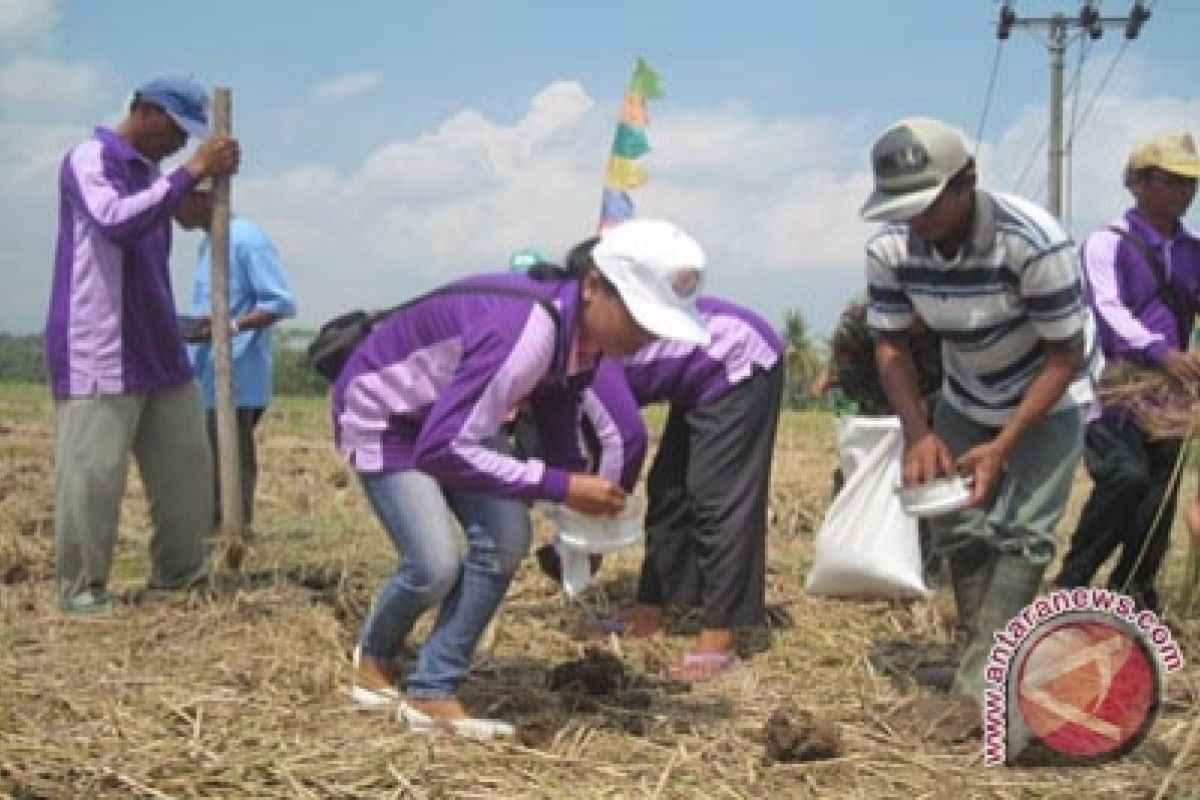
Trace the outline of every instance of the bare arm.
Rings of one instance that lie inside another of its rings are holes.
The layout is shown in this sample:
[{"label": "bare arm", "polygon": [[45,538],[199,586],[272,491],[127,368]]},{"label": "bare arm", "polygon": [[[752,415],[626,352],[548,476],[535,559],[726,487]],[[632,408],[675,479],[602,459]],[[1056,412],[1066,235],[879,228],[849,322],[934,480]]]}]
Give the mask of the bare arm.
[{"label": "bare arm", "polygon": [[951,475],[954,471],[953,460],[946,445],[929,428],[925,406],[920,394],[915,363],[912,356],[907,331],[877,334],[875,353],[879,376],[890,405],[901,420],[905,438],[904,482],[906,486],[927,482],[941,475]]},{"label": "bare arm", "polygon": [[958,467],[974,476],[974,485],[971,503],[976,504],[986,498],[997,482],[1007,460],[1023,436],[1055,406],[1072,381],[1084,357],[1084,344],[1082,335],[1061,343],[1044,343],[1047,353],[1043,366],[1033,379],[1013,415],[995,438],[966,452],[959,460]]}]

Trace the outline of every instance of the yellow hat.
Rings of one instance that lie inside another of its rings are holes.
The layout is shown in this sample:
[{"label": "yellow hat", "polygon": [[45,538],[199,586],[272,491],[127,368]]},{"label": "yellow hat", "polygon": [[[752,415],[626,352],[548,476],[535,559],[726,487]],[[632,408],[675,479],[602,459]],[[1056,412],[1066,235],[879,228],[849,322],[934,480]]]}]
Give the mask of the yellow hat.
[{"label": "yellow hat", "polygon": [[1163,132],[1134,148],[1129,157],[1128,170],[1133,171],[1154,167],[1178,175],[1193,178],[1200,178],[1200,158],[1195,141],[1190,133],[1182,131]]}]

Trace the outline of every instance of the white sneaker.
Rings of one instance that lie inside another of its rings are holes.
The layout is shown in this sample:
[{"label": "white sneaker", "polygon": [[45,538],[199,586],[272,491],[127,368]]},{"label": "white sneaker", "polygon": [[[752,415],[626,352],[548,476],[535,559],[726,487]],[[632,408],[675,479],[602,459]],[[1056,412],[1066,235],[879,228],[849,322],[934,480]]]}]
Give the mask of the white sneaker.
[{"label": "white sneaker", "polygon": [[[375,688],[363,686],[356,682],[352,685],[351,694],[352,700],[360,709],[369,710],[389,709],[400,701],[400,693],[395,687]],[[357,677],[361,654],[361,647],[356,645],[353,651],[352,663]]]},{"label": "white sneaker", "polygon": [[445,731],[470,738],[483,739],[514,736],[516,732],[515,726],[505,721],[485,718],[437,719],[413,708],[404,702],[400,702],[397,714],[398,720],[406,724],[410,732],[424,734]]}]

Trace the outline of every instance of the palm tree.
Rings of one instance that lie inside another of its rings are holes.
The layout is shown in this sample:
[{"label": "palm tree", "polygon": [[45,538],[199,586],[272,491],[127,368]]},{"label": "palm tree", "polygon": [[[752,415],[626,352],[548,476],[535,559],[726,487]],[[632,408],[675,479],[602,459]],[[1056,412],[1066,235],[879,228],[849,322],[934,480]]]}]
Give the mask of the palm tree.
[{"label": "palm tree", "polygon": [[786,346],[786,399],[789,408],[804,408],[812,401],[811,390],[825,369],[825,358],[822,344],[815,340],[803,312],[798,309],[792,309],[785,312],[783,336]]}]

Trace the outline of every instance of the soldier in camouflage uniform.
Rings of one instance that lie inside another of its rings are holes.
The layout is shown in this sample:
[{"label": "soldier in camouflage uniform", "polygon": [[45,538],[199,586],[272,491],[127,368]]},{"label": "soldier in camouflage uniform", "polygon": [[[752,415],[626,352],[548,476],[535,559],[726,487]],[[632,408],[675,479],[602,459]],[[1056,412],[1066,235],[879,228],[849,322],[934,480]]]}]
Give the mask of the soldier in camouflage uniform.
[{"label": "soldier in camouflage uniform", "polygon": [[[830,343],[829,388],[840,389],[844,396],[853,403],[857,414],[868,416],[888,416],[893,414],[886,397],[876,369],[874,339],[867,324],[867,302],[863,299],[855,299],[843,312]],[[929,407],[927,413],[932,414],[932,407],[942,383],[941,339],[936,335],[918,324],[919,332],[911,340],[910,345],[917,368],[918,386]]]}]

